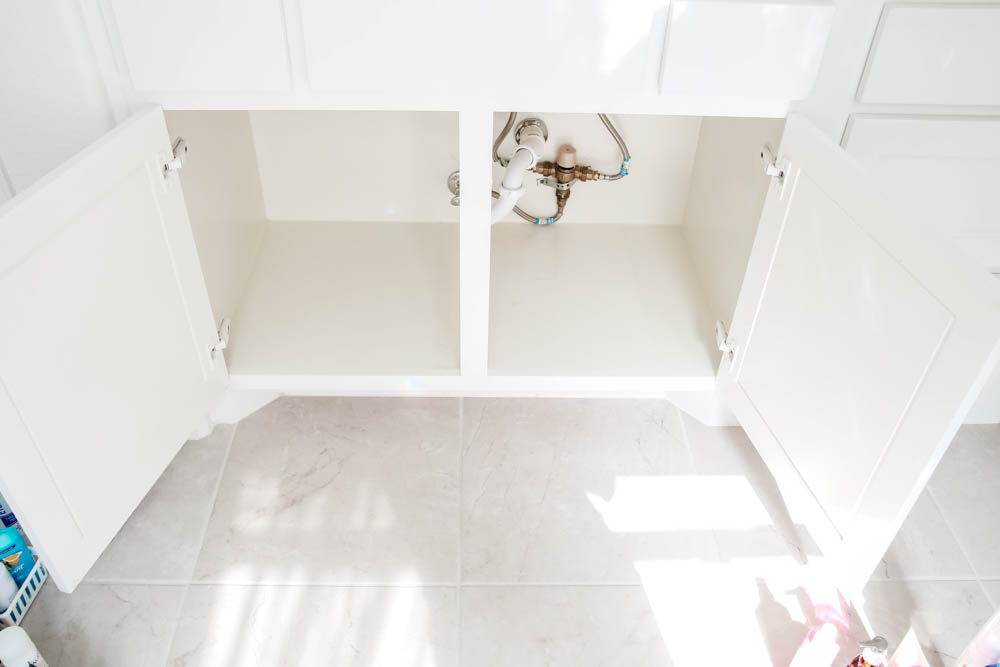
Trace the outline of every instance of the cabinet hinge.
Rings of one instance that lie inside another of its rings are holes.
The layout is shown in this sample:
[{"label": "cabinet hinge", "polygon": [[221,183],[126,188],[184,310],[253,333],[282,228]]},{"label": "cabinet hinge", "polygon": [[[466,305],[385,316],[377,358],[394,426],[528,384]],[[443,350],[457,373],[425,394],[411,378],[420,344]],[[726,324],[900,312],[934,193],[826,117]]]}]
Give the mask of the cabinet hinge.
[{"label": "cabinet hinge", "polygon": [[172,172],[176,171],[182,168],[187,156],[188,150],[186,142],[182,137],[178,137],[175,141],[172,147],[172,156],[170,160],[164,163],[164,178]]},{"label": "cabinet hinge", "polygon": [[217,341],[210,348],[210,352],[211,358],[215,359],[217,355],[227,348],[230,339],[231,325],[230,318],[226,317],[221,322],[217,334]]},{"label": "cabinet hinge", "polygon": [[730,338],[728,330],[725,323],[718,319],[715,324],[715,335],[718,348],[723,354],[726,359],[731,363],[733,362],[737,349],[735,344]]},{"label": "cabinet hinge", "polygon": [[788,166],[787,160],[779,159],[774,152],[770,145],[765,145],[760,152],[760,158],[764,167],[766,175],[770,176],[775,180],[779,198],[783,197],[783,192],[786,179],[786,174]]}]

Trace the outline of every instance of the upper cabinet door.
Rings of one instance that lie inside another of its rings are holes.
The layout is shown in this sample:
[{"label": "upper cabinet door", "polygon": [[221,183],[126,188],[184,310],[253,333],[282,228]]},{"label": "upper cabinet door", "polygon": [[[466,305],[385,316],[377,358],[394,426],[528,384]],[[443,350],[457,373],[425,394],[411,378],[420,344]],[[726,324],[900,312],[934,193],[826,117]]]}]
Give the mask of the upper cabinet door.
[{"label": "upper cabinet door", "polygon": [[804,523],[847,587],[861,586],[872,573],[946,448],[1000,353],[1000,291],[994,278],[881,193],[853,159],[801,117],[789,117],[777,160],[785,175],[771,183],[729,335],[732,354],[726,353],[719,371],[719,389],[774,475],[795,519]]},{"label": "upper cabinet door", "polygon": [[217,336],[177,173],[164,169],[172,149],[161,109],[151,108],[132,117],[30,189],[0,207],[0,436],[3,446],[0,485],[61,590],[72,591],[219,396],[227,380],[223,356],[211,352]]}]

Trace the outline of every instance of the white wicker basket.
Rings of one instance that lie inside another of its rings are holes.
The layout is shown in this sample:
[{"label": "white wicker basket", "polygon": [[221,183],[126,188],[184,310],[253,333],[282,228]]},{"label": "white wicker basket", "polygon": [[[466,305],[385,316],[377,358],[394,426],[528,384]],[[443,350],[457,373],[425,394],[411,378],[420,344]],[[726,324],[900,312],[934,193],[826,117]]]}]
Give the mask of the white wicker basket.
[{"label": "white wicker basket", "polygon": [[19,625],[24,615],[41,588],[47,577],[47,571],[35,552],[32,548],[31,552],[35,559],[35,564],[28,577],[22,585],[7,610],[0,614],[0,628]]}]

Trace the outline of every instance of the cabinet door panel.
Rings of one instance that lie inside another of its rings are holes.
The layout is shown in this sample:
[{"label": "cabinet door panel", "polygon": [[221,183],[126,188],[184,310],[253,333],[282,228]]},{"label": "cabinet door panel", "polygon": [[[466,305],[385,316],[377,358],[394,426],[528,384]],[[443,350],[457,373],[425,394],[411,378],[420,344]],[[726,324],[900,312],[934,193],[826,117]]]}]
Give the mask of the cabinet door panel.
[{"label": "cabinet door panel", "polygon": [[321,0],[301,0],[302,33],[310,87],[315,91],[382,94],[406,91],[416,100],[435,100],[434,94],[453,96],[458,86],[464,96],[511,100],[534,95],[574,99],[611,94],[654,94],[668,3],[664,0],[631,0],[626,8],[610,0],[591,3],[584,9],[573,3],[540,3],[527,0],[511,0],[500,9],[487,4],[445,0],[433,0],[417,3],[400,0],[353,4],[347,12],[343,6]]},{"label": "cabinet door panel", "polygon": [[852,117],[844,141],[844,149],[856,159],[897,198],[920,210],[927,222],[954,240],[956,244],[991,270],[1000,271],[1000,191],[993,185],[1000,181],[1000,117],[915,116],[857,115]]},{"label": "cabinet door panel", "polygon": [[887,199],[853,159],[800,117],[792,116],[787,123],[779,157],[785,169],[784,184],[771,184],[730,332],[735,355],[724,359],[719,371],[720,389],[777,479],[791,510],[804,522],[849,586],[860,586],[871,574],[952,438],[1000,353],[1000,290],[990,275],[916,218]]},{"label": "cabinet door panel", "polygon": [[171,147],[161,110],[153,108],[134,116],[38,184],[0,208],[0,313],[0,410],[6,414],[2,432],[9,443],[0,472],[0,485],[35,543],[61,590],[72,590],[155,481],[221,390],[227,377],[223,360],[210,354],[216,335],[177,174],[162,170]]},{"label": "cabinet door panel", "polygon": [[1000,64],[1000,7],[993,3],[887,3],[881,16],[858,92],[858,101],[871,104],[961,105],[991,106],[1000,104],[1000,87],[995,85],[997,68]]},{"label": "cabinet door panel", "polygon": [[175,0],[171,2],[153,2],[149,0],[109,0],[109,14],[118,37],[132,87],[139,92],[217,92],[238,93],[285,92],[291,89],[282,4],[279,0]]},{"label": "cabinet door panel", "polygon": [[789,2],[785,0],[766,0],[751,2],[724,0],[710,2],[675,0],[671,5],[660,75],[660,93],[713,97],[722,94],[745,99],[769,99],[786,101],[804,98],[809,94],[818,71],[835,10],[834,4],[825,0],[814,2]]}]

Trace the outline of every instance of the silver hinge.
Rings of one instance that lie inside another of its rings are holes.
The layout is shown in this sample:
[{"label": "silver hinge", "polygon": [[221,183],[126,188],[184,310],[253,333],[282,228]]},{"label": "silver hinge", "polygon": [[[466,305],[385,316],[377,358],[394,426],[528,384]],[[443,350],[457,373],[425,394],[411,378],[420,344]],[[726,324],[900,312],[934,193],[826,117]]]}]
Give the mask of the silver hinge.
[{"label": "silver hinge", "polygon": [[217,340],[215,344],[211,346],[210,351],[211,358],[215,359],[217,354],[220,353],[227,348],[230,339],[231,325],[230,318],[226,317],[221,322],[217,334]]},{"label": "silver hinge", "polygon": [[765,174],[772,177],[775,180],[779,198],[783,197],[783,193],[788,165],[786,160],[777,158],[769,144],[765,145],[760,152],[760,158],[765,169]]},{"label": "silver hinge", "polygon": [[729,333],[724,322],[717,320],[715,324],[715,335],[718,348],[728,360],[731,364],[733,362],[737,348],[733,341],[730,340]]},{"label": "silver hinge", "polygon": [[187,156],[188,150],[187,144],[182,137],[178,137],[175,141],[172,147],[172,158],[168,161],[164,163],[164,177],[168,176],[169,174],[182,168]]}]

